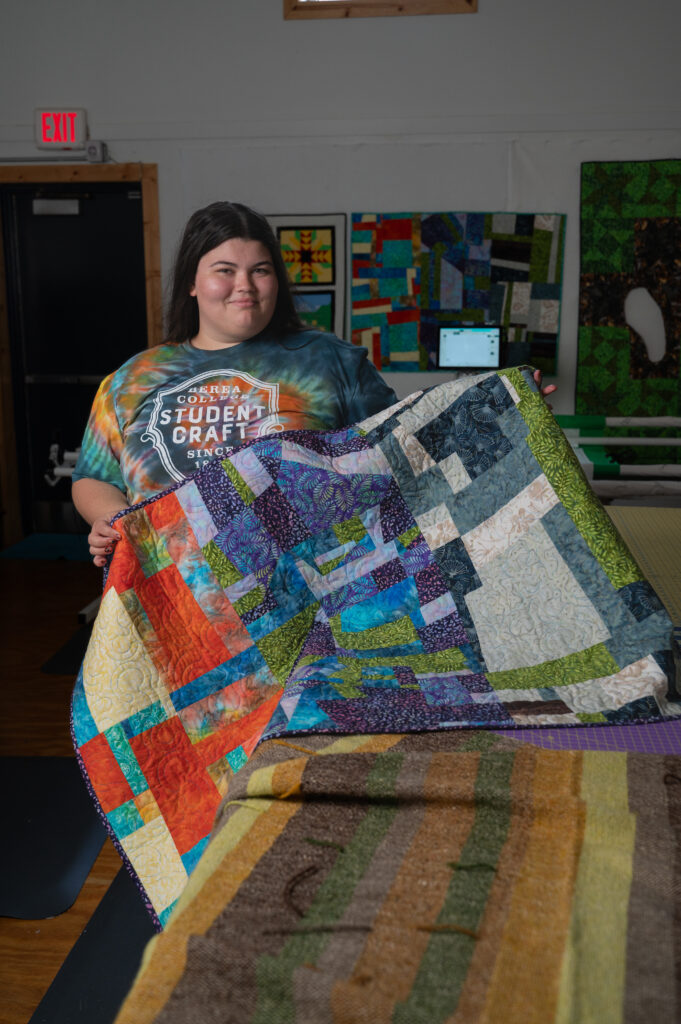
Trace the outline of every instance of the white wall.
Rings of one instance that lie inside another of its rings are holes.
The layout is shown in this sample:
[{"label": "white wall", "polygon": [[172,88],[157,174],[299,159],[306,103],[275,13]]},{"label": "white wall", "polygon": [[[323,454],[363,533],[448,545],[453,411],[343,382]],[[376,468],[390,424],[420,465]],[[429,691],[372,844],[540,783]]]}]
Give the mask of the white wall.
[{"label": "white wall", "polygon": [[[556,411],[572,412],[576,352],[580,165],[584,160],[681,158],[681,3],[672,0],[480,0],[476,15],[284,22],[281,0],[116,0],[70,0],[63,6],[47,0],[5,0],[0,23],[0,160],[37,157],[33,141],[33,109],[39,106],[75,105],[88,109],[91,137],[105,139],[115,160],[159,163],[163,269],[167,275],[177,234],[195,207],[219,198],[238,199],[270,213],[437,210],[496,210],[564,212],[568,217]],[[424,375],[395,374],[402,393],[424,383]]]}]

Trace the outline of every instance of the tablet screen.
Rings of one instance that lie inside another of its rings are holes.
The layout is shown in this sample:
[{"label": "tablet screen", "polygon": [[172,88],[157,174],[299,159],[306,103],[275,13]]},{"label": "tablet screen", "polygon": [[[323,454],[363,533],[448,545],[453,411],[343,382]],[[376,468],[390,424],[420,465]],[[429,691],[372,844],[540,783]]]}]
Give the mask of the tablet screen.
[{"label": "tablet screen", "polygon": [[439,331],[438,364],[441,369],[464,369],[472,368],[479,369],[494,369],[500,367],[501,345],[501,329],[498,325],[472,326],[442,326]]}]

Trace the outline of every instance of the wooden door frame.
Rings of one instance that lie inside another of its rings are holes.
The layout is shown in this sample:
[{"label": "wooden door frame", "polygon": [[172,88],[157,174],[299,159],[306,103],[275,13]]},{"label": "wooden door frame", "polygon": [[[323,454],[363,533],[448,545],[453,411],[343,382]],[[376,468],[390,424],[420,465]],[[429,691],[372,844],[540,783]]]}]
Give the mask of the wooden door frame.
[{"label": "wooden door frame", "polygon": [[[148,345],[162,342],[162,315],[158,183],[157,165],[137,163],[107,164],[40,164],[0,166],[0,185],[78,183],[141,182]],[[15,432],[10,343],[7,309],[6,280],[2,234],[0,230],[0,546],[5,547],[22,537],[18,468],[14,440]]]}]

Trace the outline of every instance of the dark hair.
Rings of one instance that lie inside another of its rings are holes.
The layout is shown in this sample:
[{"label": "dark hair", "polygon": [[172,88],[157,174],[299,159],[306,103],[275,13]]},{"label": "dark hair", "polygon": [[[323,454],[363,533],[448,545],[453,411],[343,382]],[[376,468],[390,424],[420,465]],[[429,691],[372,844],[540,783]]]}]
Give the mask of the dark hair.
[{"label": "dark hair", "polygon": [[199,332],[199,315],[197,299],[189,293],[195,281],[197,267],[202,256],[229,239],[235,238],[261,242],[269,251],[278,283],[278,293],[274,313],[266,329],[277,336],[305,329],[294,307],[287,274],[278,243],[266,218],[245,205],[223,201],[214,203],[197,211],[189,218],[177,251],[172,278],[171,292],[167,315],[167,341],[180,342],[193,338]]}]

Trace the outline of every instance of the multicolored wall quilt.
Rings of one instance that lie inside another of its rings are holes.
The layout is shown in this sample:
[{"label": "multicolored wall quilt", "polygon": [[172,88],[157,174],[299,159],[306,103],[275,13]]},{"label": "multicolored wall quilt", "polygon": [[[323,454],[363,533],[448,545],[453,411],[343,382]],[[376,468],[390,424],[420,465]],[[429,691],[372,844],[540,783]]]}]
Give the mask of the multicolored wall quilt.
[{"label": "multicolored wall quilt", "polygon": [[356,213],[352,215],[352,341],[367,348],[378,370],[401,371],[436,370],[439,326],[464,323],[473,325],[502,324],[509,347],[506,365],[528,362],[548,373],[555,373],[559,327],[565,222],[564,214],[460,213]]},{"label": "multicolored wall quilt", "polygon": [[[579,353],[577,373],[576,413],[581,414],[653,416],[681,414],[679,347],[681,335],[681,160],[584,163],[581,172],[581,263]],[[635,289],[645,289],[659,308],[664,325],[666,350],[659,361],[651,361],[645,341],[625,319],[625,299]]]}]

